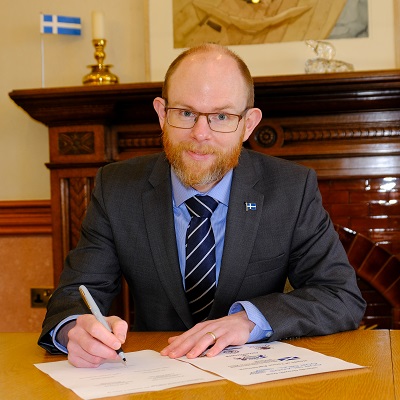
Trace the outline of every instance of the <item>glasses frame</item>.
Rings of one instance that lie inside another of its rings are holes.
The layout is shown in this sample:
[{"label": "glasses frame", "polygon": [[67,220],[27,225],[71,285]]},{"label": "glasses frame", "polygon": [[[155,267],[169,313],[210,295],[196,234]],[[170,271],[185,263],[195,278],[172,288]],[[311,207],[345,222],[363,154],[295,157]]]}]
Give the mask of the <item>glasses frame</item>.
[{"label": "glasses frame", "polygon": [[[249,109],[250,108],[246,108],[241,114],[237,114],[222,112],[214,112],[204,113],[188,109],[173,107],[164,107],[166,115],[166,120],[169,125],[175,128],[182,129],[191,129],[195,126],[198,121],[200,116],[205,116],[209,127],[213,132],[224,133],[230,133],[235,132],[238,128],[240,122],[243,118],[246,113]],[[216,130],[211,127],[209,119],[209,115],[214,115],[216,114],[224,114],[226,115],[238,117],[237,127],[233,130],[227,131],[220,131]],[[171,124],[168,119],[168,110],[174,110],[187,111],[196,115],[198,115],[197,116],[194,121],[193,126],[186,128],[176,126]]]}]

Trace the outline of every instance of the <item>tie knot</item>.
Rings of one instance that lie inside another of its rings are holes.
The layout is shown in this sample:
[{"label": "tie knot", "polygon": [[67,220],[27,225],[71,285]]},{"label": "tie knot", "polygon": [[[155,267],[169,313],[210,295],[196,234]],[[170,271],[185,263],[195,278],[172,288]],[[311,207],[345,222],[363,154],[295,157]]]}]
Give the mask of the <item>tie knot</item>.
[{"label": "tie knot", "polygon": [[213,198],[207,195],[203,196],[196,195],[192,197],[185,201],[186,206],[191,216],[194,217],[210,218],[212,214],[215,210],[218,204],[218,202]]}]

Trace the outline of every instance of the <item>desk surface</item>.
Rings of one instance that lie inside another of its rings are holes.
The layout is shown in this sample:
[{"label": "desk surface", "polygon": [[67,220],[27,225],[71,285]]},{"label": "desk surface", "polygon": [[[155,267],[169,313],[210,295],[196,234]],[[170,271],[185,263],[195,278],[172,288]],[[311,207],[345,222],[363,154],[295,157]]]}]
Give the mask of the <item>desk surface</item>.
[{"label": "desk surface", "polygon": [[390,332],[391,340],[392,356],[393,368],[394,384],[394,388],[396,396],[395,399],[400,399],[400,330],[394,330]]},{"label": "desk surface", "polygon": [[[156,392],[151,392],[106,398],[115,400],[130,399],[234,399],[305,399],[309,400],[316,399],[347,399],[358,400],[369,399],[400,400],[400,331],[374,330],[361,330],[320,337],[296,339],[288,343],[300,346],[354,363],[369,367],[361,370],[339,371],[248,386],[241,386],[225,380],[216,382],[192,385]],[[38,334],[32,333],[0,333],[0,391],[2,399],[71,399],[78,400],[78,396],[36,368],[33,364],[52,361],[65,360],[66,356],[52,356],[36,345]],[[165,345],[170,334],[165,332],[143,333],[132,332],[128,334],[128,338],[124,348],[126,352],[146,349],[161,350]]]}]

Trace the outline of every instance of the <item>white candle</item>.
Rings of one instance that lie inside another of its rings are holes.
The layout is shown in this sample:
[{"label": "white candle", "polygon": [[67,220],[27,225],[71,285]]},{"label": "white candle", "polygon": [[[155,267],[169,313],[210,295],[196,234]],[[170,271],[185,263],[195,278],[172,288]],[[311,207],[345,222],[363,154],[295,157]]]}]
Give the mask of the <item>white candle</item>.
[{"label": "white candle", "polygon": [[95,11],[93,12],[92,13],[92,39],[105,39],[104,26],[104,16],[102,12]]}]

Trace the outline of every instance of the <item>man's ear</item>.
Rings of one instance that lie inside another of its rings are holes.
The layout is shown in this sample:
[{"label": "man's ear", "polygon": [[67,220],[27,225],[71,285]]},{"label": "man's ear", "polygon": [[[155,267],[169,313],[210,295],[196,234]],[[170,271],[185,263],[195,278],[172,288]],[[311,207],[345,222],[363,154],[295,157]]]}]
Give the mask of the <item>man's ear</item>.
[{"label": "man's ear", "polygon": [[165,109],[165,101],[164,99],[160,97],[156,97],[153,102],[153,106],[158,116],[161,129],[163,129],[165,120],[165,114],[166,116]]},{"label": "man's ear", "polygon": [[247,112],[244,118],[245,118],[245,132],[243,140],[243,142],[247,140],[253,131],[262,119],[262,112],[260,109],[256,108],[252,108],[247,111]]}]

